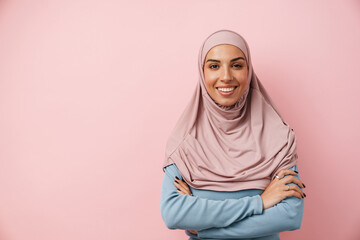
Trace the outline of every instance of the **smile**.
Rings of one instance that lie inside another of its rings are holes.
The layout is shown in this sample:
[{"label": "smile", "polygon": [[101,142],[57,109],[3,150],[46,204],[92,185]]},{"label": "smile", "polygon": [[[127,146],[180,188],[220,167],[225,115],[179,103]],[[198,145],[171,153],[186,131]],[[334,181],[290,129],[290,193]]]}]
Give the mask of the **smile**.
[{"label": "smile", "polygon": [[236,85],[235,87],[227,88],[216,88],[221,95],[224,96],[229,96],[233,94],[235,89],[238,87]]},{"label": "smile", "polygon": [[231,87],[233,88],[216,88],[219,90],[225,92],[229,92],[235,89],[235,87]]}]

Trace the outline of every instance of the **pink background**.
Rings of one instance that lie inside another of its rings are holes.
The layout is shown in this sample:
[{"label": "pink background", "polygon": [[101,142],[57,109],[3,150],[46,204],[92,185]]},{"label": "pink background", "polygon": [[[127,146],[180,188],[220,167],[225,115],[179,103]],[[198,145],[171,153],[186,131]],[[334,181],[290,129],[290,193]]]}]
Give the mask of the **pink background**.
[{"label": "pink background", "polygon": [[47,1],[43,0],[21,1],[0,0],[0,236],[1,240],[158,239],[188,239],[183,231],[167,229],[160,216],[160,190],[163,173],[161,168],[167,138],[191,96],[198,79],[197,56],[200,45],[210,33],[223,28],[235,30],[246,38],[250,46],[255,70],[284,117],[294,129],[298,137],[299,168],[307,196],[302,228],[293,232],[282,233],[282,239],[360,239],[360,196],[358,180],[359,172],[360,104],[360,2],[355,0],[287,1],[229,1],[198,0],[194,1],[109,1],[81,0]]}]

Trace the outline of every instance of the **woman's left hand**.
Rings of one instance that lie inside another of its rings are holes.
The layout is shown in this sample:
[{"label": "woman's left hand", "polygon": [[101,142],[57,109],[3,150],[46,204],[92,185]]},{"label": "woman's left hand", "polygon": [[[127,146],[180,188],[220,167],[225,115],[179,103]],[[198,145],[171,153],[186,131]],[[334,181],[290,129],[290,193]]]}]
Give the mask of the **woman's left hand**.
[{"label": "woman's left hand", "polygon": [[[187,182],[185,182],[181,180],[176,177],[174,183],[174,184],[177,188],[178,193],[185,195],[190,195],[191,197],[192,193],[189,187],[186,183]],[[197,235],[198,232],[195,230],[187,230],[193,234]]]},{"label": "woman's left hand", "polygon": [[187,182],[185,182],[181,180],[176,177],[174,183],[174,184],[177,188],[179,193],[185,195],[192,195],[192,193],[190,189],[186,183]]}]

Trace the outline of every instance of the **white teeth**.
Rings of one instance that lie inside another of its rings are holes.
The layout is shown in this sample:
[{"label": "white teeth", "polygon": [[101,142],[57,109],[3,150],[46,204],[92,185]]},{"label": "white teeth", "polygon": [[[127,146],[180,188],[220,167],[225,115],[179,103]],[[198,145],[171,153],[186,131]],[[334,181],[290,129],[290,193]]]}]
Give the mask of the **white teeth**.
[{"label": "white teeth", "polygon": [[218,88],[218,90],[226,92],[229,92],[235,89],[234,87],[232,88]]}]

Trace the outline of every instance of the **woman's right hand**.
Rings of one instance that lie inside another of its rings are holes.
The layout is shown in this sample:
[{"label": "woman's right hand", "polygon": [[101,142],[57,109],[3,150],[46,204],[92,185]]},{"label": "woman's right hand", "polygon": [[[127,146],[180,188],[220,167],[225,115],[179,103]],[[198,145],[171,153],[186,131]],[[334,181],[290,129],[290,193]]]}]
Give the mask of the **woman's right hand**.
[{"label": "woman's right hand", "polygon": [[[277,175],[279,177],[274,178],[274,179],[260,196],[261,196],[263,203],[263,210],[267,209],[271,207],[288,197],[293,196],[297,197],[301,199],[307,196],[298,186],[305,188],[304,184],[300,180],[293,176],[289,176],[283,177],[286,175],[298,175],[295,171],[288,169],[284,169],[279,171]],[[294,183],[299,186],[292,184],[290,185],[285,185],[289,183]]]}]

